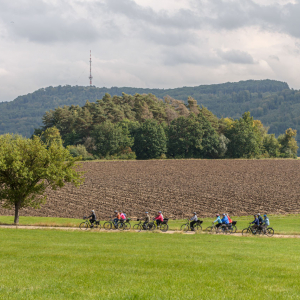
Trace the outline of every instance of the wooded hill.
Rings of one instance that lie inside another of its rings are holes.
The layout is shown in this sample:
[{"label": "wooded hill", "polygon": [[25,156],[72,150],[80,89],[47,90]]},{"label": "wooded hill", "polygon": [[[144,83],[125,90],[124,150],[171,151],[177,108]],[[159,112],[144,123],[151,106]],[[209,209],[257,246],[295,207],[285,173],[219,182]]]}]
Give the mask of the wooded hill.
[{"label": "wooded hill", "polygon": [[249,80],[236,83],[229,83],[210,85],[203,85],[195,87],[185,87],[173,89],[149,89],[131,88],[125,87],[121,88],[113,87],[109,89],[105,88],[74,86],[63,86],[43,88],[24,96],[20,96],[13,101],[9,102],[0,103],[0,134],[9,133],[18,133],[27,137],[31,136],[36,128],[42,125],[42,117],[46,111],[53,109],[59,106],[70,105],[76,105],[83,106],[87,100],[94,102],[99,99],[102,99],[106,92],[112,95],[121,96],[123,92],[130,95],[138,94],[152,94],[159,98],[163,98],[168,95],[175,99],[182,100],[186,103],[189,96],[193,97],[199,105],[204,105],[218,117],[231,117],[236,118],[241,117],[245,111],[249,111],[253,117],[261,120],[264,125],[269,127],[269,133],[283,134],[288,127],[295,129],[300,130],[300,91],[290,89],[287,83],[271,80]]}]

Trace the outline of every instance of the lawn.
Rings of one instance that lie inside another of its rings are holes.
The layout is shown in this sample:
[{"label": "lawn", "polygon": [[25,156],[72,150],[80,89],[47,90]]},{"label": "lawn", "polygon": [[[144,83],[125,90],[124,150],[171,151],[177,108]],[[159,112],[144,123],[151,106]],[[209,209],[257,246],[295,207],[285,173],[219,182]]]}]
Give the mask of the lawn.
[{"label": "lawn", "polygon": [[93,232],[49,230],[32,230],[0,229],[0,271],[0,299],[141,299],[300,299],[300,269],[299,265],[300,239],[276,239],[211,235],[195,235],[124,232]]},{"label": "lawn", "polygon": [[[300,234],[300,215],[269,215],[269,217],[271,224],[270,226],[274,228],[275,233],[286,234]],[[20,216],[20,225],[29,225],[52,226],[63,226],[78,227],[83,220],[82,219],[60,218],[34,217],[24,217]],[[253,220],[253,216],[240,217],[236,217],[232,216],[231,218],[237,222],[238,233],[239,232],[248,226],[249,222]],[[185,220],[169,220],[169,226],[170,230],[179,230],[181,225],[187,221]],[[13,216],[0,216],[0,224],[13,224]],[[202,225],[203,229],[204,229],[211,225],[211,224],[214,219],[210,218],[201,218],[204,222]],[[132,227],[133,225],[138,222],[132,221],[131,223]],[[101,221],[102,226],[105,221]]]}]

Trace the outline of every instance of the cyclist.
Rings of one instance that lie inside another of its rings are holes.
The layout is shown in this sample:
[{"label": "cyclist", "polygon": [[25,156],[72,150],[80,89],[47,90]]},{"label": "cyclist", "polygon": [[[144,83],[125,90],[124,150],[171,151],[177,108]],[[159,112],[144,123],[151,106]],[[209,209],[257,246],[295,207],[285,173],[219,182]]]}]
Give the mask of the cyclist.
[{"label": "cyclist", "polygon": [[123,220],[121,221],[126,220],[126,216],[125,215],[121,210],[120,215],[120,220]]},{"label": "cyclist", "polygon": [[266,228],[270,225],[269,219],[265,213],[264,218],[262,225],[262,226],[264,233],[266,232]]},{"label": "cyclist", "polygon": [[255,225],[252,225],[252,230],[255,231],[259,226],[259,218],[258,220],[257,215],[254,215],[254,221],[250,223]]},{"label": "cyclist", "polygon": [[225,227],[229,225],[229,221],[226,215],[224,213],[223,216],[221,220],[222,222],[222,227]]},{"label": "cyclist", "polygon": [[113,220],[114,222],[115,227],[117,227],[117,223],[118,223],[120,219],[120,215],[118,211],[116,210],[114,211],[115,215],[115,219]]},{"label": "cyclist", "polygon": [[263,223],[263,219],[260,214],[259,212],[257,215],[259,222],[260,225],[264,224]]},{"label": "cyclist", "polygon": [[222,225],[222,221],[219,214],[216,215],[217,219],[213,222],[213,224],[217,222],[216,227],[218,228]]},{"label": "cyclist", "polygon": [[259,212],[257,215],[258,221],[259,219],[259,224],[258,229],[261,230],[262,230],[263,226],[262,227],[263,222],[263,218],[261,216]]},{"label": "cyclist", "polygon": [[159,211],[157,216],[155,218],[157,226],[159,226],[163,221],[163,216],[161,211]]},{"label": "cyclist", "polygon": [[88,217],[86,218],[92,218],[89,220],[91,224],[91,228],[95,225],[92,223],[96,222],[96,217],[95,212],[96,211],[92,210],[91,211],[92,214]]},{"label": "cyclist", "polygon": [[230,226],[232,224],[232,220],[228,214],[226,214],[226,216],[228,219]]},{"label": "cyclist", "polygon": [[146,215],[144,219],[143,227],[145,230],[147,225],[150,221],[150,217],[148,213],[149,212],[145,212]]},{"label": "cyclist", "polygon": [[195,213],[194,211],[193,216],[190,220],[191,222],[190,223],[190,227],[193,232],[194,230],[194,226],[197,222],[198,218],[196,212]]}]

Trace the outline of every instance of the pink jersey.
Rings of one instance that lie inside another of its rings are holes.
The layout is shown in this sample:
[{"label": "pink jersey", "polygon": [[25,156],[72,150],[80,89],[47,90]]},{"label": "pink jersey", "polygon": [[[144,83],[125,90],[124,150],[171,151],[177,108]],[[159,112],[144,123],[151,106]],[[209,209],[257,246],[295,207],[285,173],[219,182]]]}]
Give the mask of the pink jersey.
[{"label": "pink jersey", "polygon": [[163,216],[162,215],[158,215],[155,219],[155,220],[159,220],[159,221],[163,222]]},{"label": "pink jersey", "polygon": [[120,218],[124,220],[125,219],[127,218],[125,216],[122,212],[120,215]]}]

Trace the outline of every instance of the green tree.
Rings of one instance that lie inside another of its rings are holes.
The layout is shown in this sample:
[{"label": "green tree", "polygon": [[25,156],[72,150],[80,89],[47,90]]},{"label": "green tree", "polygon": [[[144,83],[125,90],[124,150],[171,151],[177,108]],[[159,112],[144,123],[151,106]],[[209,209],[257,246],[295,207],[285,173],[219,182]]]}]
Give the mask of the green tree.
[{"label": "green tree", "polygon": [[203,158],[216,157],[218,153],[219,139],[218,135],[215,130],[207,119],[200,110],[196,117],[193,113],[186,117],[180,117],[172,121],[168,131],[168,156],[172,157],[191,158]]},{"label": "green tree", "polygon": [[255,125],[253,118],[250,116],[250,112],[243,113],[243,117],[237,120],[233,121],[231,125],[226,129],[225,136],[231,141],[228,143],[228,147],[227,156],[234,158],[243,158],[241,157],[248,158],[260,156],[262,147],[261,142],[262,138],[261,137],[261,131],[259,131]]},{"label": "green tree", "polygon": [[273,158],[280,157],[280,149],[281,145],[280,144],[276,138],[274,134],[269,134],[271,135],[266,135],[263,140],[263,146],[264,150],[268,153],[269,157],[275,157]]},{"label": "green tree", "polygon": [[76,162],[78,159],[72,157],[67,149],[63,148],[60,143],[53,142],[48,145],[42,142],[40,137],[34,136],[33,139],[26,139],[20,136],[7,134],[0,136],[0,199],[4,208],[12,209],[14,206],[15,212],[15,216],[14,220],[15,224],[19,224],[19,210],[24,207],[31,207],[38,208],[45,202],[46,198],[45,192],[48,187],[53,189],[62,188],[67,181],[77,186],[81,184],[83,180],[81,176],[82,174],[76,170]]},{"label": "green tree", "polygon": [[106,121],[96,126],[91,135],[92,135],[96,149],[94,150],[94,154],[103,157],[118,154],[127,148],[132,147],[133,143],[133,137],[131,137],[129,130],[127,125],[123,122],[116,124],[109,121]]},{"label": "green tree", "polygon": [[279,142],[281,146],[280,148],[281,156],[287,158],[297,158],[297,151],[298,149],[297,142],[295,139],[295,138],[297,134],[297,130],[294,130],[290,128],[288,129],[287,129],[284,135],[280,135],[278,138],[278,142]]},{"label": "green tree", "polygon": [[134,139],[134,144],[133,149],[136,154],[138,159],[146,159],[159,158],[163,154],[167,153],[167,138],[163,126],[155,120],[148,119],[140,127],[135,130]]}]

